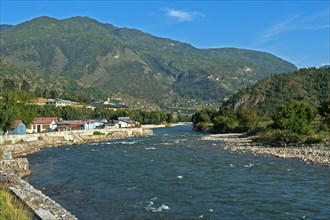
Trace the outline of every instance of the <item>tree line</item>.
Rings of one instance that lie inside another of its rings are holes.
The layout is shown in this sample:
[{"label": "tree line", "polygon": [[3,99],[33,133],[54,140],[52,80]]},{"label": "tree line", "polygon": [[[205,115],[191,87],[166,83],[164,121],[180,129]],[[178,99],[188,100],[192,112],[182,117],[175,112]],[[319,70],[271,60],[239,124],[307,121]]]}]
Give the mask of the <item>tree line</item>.
[{"label": "tree line", "polygon": [[27,125],[31,124],[36,117],[57,117],[66,120],[78,120],[99,119],[116,120],[120,117],[130,117],[131,120],[137,121],[141,124],[158,124],[182,122],[191,122],[191,115],[167,113],[159,110],[122,110],[118,111],[110,110],[99,107],[94,109],[78,108],[68,106],[64,107],[56,107],[52,105],[39,106],[35,105],[34,100],[35,99],[33,93],[21,90],[5,91],[0,98],[0,128],[5,132],[11,129],[12,124],[16,120],[22,120]]},{"label": "tree line", "polygon": [[236,111],[232,108],[223,106],[218,109],[202,109],[196,112],[192,117],[192,122],[194,123],[194,127],[198,130],[210,131],[216,133],[243,132],[249,132],[252,134],[258,134],[261,139],[285,142],[317,142],[327,138],[329,138],[330,122],[330,99],[329,99],[322,102],[318,108],[313,107],[304,102],[294,101],[279,105],[279,106],[271,118],[265,119],[260,117],[256,109],[246,108]]}]

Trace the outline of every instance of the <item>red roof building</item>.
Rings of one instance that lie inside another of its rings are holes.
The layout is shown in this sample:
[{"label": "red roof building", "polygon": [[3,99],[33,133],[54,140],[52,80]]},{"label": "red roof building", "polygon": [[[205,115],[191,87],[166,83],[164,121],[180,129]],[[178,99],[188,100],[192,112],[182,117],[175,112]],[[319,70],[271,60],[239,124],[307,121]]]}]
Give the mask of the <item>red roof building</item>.
[{"label": "red roof building", "polygon": [[58,122],[58,118],[56,117],[37,117],[39,118],[35,118],[33,122],[31,124],[27,130],[28,133],[38,133],[43,132],[49,130],[55,130],[56,126],[57,126],[56,123]]}]

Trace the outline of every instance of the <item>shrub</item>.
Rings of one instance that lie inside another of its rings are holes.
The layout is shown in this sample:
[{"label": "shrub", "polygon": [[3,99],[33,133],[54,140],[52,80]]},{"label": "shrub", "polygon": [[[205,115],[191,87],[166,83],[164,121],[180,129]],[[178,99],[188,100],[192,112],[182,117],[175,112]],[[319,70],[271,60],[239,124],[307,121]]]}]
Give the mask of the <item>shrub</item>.
[{"label": "shrub", "polygon": [[321,103],[321,105],[319,109],[319,112],[323,119],[325,125],[329,128],[330,128],[330,99],[327,100]]},{"label": "shrub", "polygon": [[4,151],[1,147],[0,149],[0,160],[4,159],[3,158]]},{"label": "shrub", "polygon": [[272,127],[283,130],[287,130],[293,133],[300,134],[306,134],[310,132],[311,128],[311,123],[316,114],[315,110],[310,107],[305,103],[301,102],[302,103],[296,102],[292,102],[285,105],[280,105],[277,112],[275,114],[272,118],[274,122]]},{"label": "shrub", "polygon": [[239,123],[243,130],[247,131],[255,128],[259,120],[258,112],[256,110],[247,108],[246,109],[242,109],[237,113]]},{"label": "shrub", "polygon": [[258,135],[260,140],[267,141],[283,143],[291,143],[298,142],[302,141],[302,136],[287,130],[273,129],[266,129],[266,130],[259,132]]},{"label": "shrub", "polygon": [[235,129],[238,125],[237,120],[236,122],[235,118],[230,117],[226,116],[216,116],[213,121],[214,125],[214,131],[217,132],[231,132],[235,130]]},{"label": "shrub", "polygon": [[212,124],[204,122],[200,122],[198,123],[194,126],[197,130],[202,131],[208,131],[212,128]]},{"label": "shrub", "polygon": [[94,130],[93,135],[104,135],[106,134],[99,131],[95,131]]}]

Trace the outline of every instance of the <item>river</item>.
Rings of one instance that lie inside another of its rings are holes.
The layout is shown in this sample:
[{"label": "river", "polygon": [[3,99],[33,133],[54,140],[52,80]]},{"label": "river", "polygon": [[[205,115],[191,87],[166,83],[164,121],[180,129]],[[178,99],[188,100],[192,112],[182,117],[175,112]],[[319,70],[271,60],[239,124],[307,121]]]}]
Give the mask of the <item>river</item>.
[{"label": "river", "polygon": [[31,184],[53,199],[81,220],[100,219],[236,219],[330,219],[330,169],[320,165],[307,165],[295,159],[285,159],[262,155],[255,155],[247,153],[234,153],[224,150],[222,144],[218,142],[200,140],[205,134],[192,131],[191,126],[178,126],[174,127],[154,129],[154,136],[72,146],[44,149],[38,153],[27,156],[33,173],[25,179]]}]

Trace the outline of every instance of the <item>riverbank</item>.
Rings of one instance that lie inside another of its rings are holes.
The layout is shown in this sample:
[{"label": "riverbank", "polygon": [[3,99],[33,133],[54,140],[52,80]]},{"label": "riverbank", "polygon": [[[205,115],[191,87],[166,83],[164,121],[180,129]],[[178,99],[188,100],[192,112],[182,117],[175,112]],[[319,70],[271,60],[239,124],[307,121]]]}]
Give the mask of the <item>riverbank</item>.
[{"label": "riverbank", "polygon": [[330,167],[330,147],[323,144],[316,144],[310,145],[304,144],[298,147],[297,146],[283,147],[276,147],[269,145],[265,143],[261,143],[253,141],[253,137],[247,137],[242,134],[214,134],[201,138],[201,140],[218,141],[222,141],[226,143],[224,149],[236,152],[251,152],[257,154],[265,154],[272,155],[277,157],[286,158],[295,158],[299,159],[305,163],[310,164],[308,163],[321,164]]},{"label": "riverbank", "polygon": [[44,148],[83,144],[93,142],[101,142],[116,139],[120,139],[134,137],[148,136],[153,135],[153,131],[148,129],[140,128],[123,128],[121,129],[110,129],[88,130],[57,132],[19,135],[14,135],[0,136],[0,181],[10,190],[34,211],[37,216],[44,220],[62,219],[71,220],[71,219],[76,220],[77,218],[41,192],[20,178],[30,174],[28,161],[24,156],[35,153]]}]

